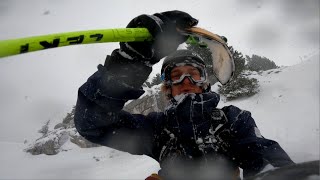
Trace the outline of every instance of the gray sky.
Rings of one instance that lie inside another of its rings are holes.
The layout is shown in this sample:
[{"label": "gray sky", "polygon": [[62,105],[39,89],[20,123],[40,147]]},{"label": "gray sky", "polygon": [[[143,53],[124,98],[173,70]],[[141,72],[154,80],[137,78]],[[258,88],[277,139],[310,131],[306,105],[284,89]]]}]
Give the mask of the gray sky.
[{"label": "gray sky", "polygon": [[[280,50],[285,49],[284,53],[289,53],[297,50],[305,51],[303,49],[319,49],[319,0],[308,0],[304,1],[298,0],[265,1],[259,0],[254,2],[252,1],[246,0],[244,1],[237,1],[237,5],[240,10],[250,12],[250,16],[257,16],[256,18],[252,18],[252,23],[248,26],[247,33],[245,34],[248,47],[252,47],[265,48],[280,47]],[[286,60],[281,60],[277,58],[276,60],[281,64],[290,64],[290,61]],[[303,56],[307,54],[299,54],[299,56]]]}]

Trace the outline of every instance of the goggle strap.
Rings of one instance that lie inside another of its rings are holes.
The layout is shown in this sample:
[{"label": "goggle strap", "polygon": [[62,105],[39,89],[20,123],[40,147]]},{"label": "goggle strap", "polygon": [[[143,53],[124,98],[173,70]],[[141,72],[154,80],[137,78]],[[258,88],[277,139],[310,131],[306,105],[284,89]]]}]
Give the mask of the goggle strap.
[{"label": "goggle strap", "polygon": [[162,81],[165,81],[165,73],[162,73],[161,76],[160,76]]}]

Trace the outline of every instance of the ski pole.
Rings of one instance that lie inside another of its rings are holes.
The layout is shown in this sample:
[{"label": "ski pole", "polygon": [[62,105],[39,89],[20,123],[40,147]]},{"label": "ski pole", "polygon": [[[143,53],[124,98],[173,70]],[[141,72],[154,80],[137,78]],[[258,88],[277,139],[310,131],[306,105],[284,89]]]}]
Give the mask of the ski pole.
[{"label": "ski pole", "polygon": [[85,44],[97,43],[116,42],[125,42],[144,41],[148,41],[152,40],[152,36],[146,28],[120,28],[116,29],[110,29],[92,30],[72,32],[61,33],[45,35],[14,39],[4,40],[0,40],[0,58],[10,56],[41,50],[72,45]]}]

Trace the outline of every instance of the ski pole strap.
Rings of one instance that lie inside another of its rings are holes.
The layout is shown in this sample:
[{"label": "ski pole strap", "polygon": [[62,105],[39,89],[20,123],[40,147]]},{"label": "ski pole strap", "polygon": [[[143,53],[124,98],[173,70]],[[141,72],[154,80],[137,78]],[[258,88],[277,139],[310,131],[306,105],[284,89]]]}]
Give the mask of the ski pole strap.
[{"label": "ski pole strap", "polygon": [[126,42],[145,41],[149,41],[153,39],[147,28],[119,28],[117,29],[112,29],[92,30],[72,32],[53,34],[23,38],[4,40],[0,40],[0,58],[3,57],[25,53],[35,51],[47,49],[72,45],[85,44],[95,43],[118,42]]}]

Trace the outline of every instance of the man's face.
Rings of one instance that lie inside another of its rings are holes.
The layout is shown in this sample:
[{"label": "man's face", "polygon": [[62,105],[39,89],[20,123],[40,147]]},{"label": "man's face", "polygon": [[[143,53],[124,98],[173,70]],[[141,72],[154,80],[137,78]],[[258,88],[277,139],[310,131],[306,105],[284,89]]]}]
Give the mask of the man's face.
[{"label": "man's face", "polygon": [[[179,95],[183,93],[202,93],[202,88],[193,83],[188,79],[190,78],[184,78],[182,82],[178,84],[173,84],[171,88],[172,89],[172,93],[171,91],[173,97],[177,95]],[[202,78],[198,69],[192,66],[187,65],[185,66],[180,66],[173,68],[170,75],[172,81],[178,80],[184,74],[190,74],[194,80],[199,80]]]}]

